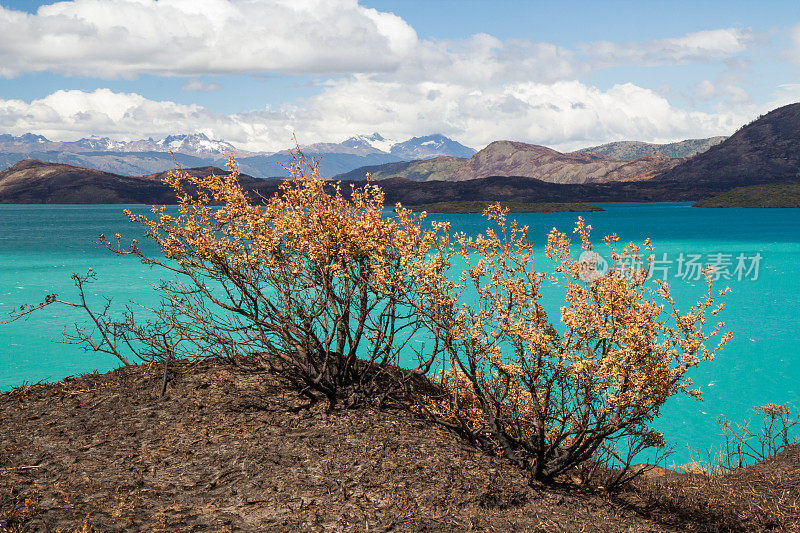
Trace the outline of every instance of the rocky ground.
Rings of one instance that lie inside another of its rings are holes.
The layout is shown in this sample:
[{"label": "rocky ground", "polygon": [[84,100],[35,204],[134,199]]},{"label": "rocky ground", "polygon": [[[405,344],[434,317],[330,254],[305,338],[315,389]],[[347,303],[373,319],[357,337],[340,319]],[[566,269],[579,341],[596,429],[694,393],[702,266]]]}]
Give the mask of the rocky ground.
[{"label": "rocky ground", "polygon": [[529,486],[525,473],[468,446],[449,433],[404,411],[364,408],[327,411],[322,403],[309,408],[280,382],[264,374],[207,362],[181,365],[162,398],[160,373],[156,367],[130,367],[102,375],[92,374],[54,384],[22,387],[0,394],[0,531],[466,531],[655,531],[796,530],[800,525],[800,449],[794,447],[771,461],[722,476],[668,474],[640,480],[634,487],[616,494],[574,485]]}]

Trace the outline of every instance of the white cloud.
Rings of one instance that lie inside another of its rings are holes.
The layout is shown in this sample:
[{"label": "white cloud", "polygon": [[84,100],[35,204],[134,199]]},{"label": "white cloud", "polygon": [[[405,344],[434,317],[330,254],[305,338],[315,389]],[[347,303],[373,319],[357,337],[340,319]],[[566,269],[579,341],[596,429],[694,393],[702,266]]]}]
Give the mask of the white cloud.
[{"label": "white cloud", "polygon": [[171,102],[149,100],[135,93],[115,93],[105,88],[90,92],[74,90],[67,91],[59,90],[42,99],[34,100],[29,103],[19,100],[0,100],[0,130],[13,133],[38,132],[54,140],[73,140],[91,133],[120,139],[153,135],[160,136],[169,132],[192,131],[206,131],[210,123],[223,129],[231,122],[227,116],[211,113],[199,106],[178,104]]},{"label": "white cloud", "polygon": [[411,85],[373,80],[368,75],[353,78],[331,82],[323,93],[275,111],[259,110],[233,114],[216,113],[197,105],[184,105],[166,101],[154,101],[133,93],[115,93],[105,88],[93,92],[58,91],[44,98],[27,103],[19,100],[0,100],[0,130],[16,134],[36,132],[55,140],[72,140],[90,133],[120,139],[159,137],[182,132],[202,132],[213,138],[228,140],[241,149],[273,151],[287,147],[292,133],[296,133],[301,144],[324,140],[339,141],[355,133],[378,130],[387,137],[401,139],[425,133],[441,132],[478,149],[496,139],[510,139],[542,144],[564,150],[615,140],[630,139],[660,142],[730,133],[753,116],[730,112],[710,113],[682,111],[652,91],[630,84],[617,85],[605,91],[576,81],[547,83],[520,82],[478,90],[465,86],[426,82]]},{"label": "white cloud", "polygon": [[[61,141],[93,134],[128,139],[197,131],[250,150],[275,150],[285,148],[293,131],[302,143],[341,140],[355,133],[377,131],[393,139],[440,131],[478,149],[496,139],[513,139],[568,149],[620,139],[664,141],[729,133],[751,118],[755,109],[738,80],[706,80],[693,87],[696,99],[723,99],[729,106],[710,113],[690,112],[675,107],[662,95],[628,82],[603,90],[579,81],[603,66],[623,64],[651,65],[711,61],[738,61],[757,36],[749,29],[708,30],[670,39],[633,43],[592,43],[581,48],[585,57],[560,46],[527,40],[501,40],[483,33],[460,40],[419,40],[413,28],[397,16],[360,6],[353,0],[74,0],[43,6],[33,15],[0,7],[0,77],[43,71],[79,76],[132,77],[140,74],[187,76],[182,91],[221,90],[219,84],[203,82],[201,76],[276,73],[318,73],[323,80],[319,94],[280,107],[230,114],[217,113],[201,106],[151,100],[134,93],[116,93],[104,88],[92,92],[60,91],[30,102],[0,99],[0,132],[36,132]],[[800,26],[795,31],[800,47]]]},{"label": "white cloud", "polygon": [[187,76],[278,73],[390,73],[397,81],[436,81],[480,83],[488,79],[547,82],[579,78],[595,68],[620,64],[674,64],[731,58],[745,50],[757,38],[752,30],[732,28],[702,31],[675,38],[631,43],[595,42],[578,47],[591,61],[579,58],[574,51],[548,43],[514,39],[503,41],[483,33],[461,40],[419,40],[413,27],[396,15],[361,6],[355,0],[69,0],[42,6],[34,15],[0,6],[0,76],[11,77],[28,72],[51,72],[59,74],[107,78],[134,77],[141,74]]},{"label": "white cloud", "polygon": [[590,43],[582,46],[583,52],[594,59],[601,66],[635,64],[652,66],[670,64],[678,64],[722,60],[743,52],[756,41],[756,35],[751,29],[729,28],[694,32],[681,37],[641,42],[617,43],[605,41]]},{"label": "white cloud", "polygon": [[49,71],[62,74],[108,78],[129,77],[145,73],[159,75],[188,75],[275,72],[331,73],[338,72],[369,72],[393,69],[417,44],[416,32],[398,16],[359,6],[356,0],[71,0],[43,6],[33,15],[0,6],[0,75],[8,77],[27,72]]},{"label": "white cloud", "polygon": [[575,78],[589,73],[588,65],[576,58],[575,52],[552,44],[514,39],[503,41],[487,34],[478,34],[462,40],[420,41],[412,57],[400,64],[395,72],[382,74],[383,79],[406,82],[419,82],[424,81],[477,86],[513,81],[529,81],[548,82]]},{"label": "white cloud", "polygon": [[185,91],[196,92],[211,92],[220,90],[223,87],[217,83],[207,83],[199,79],[195,78],[186,81],[181,87],[181,90]]}]

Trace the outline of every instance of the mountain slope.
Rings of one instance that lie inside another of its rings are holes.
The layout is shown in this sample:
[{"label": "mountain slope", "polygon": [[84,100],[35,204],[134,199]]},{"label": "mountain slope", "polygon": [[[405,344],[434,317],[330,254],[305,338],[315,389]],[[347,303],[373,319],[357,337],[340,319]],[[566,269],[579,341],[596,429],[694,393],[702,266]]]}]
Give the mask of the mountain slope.
[{"label": "mountain slope", "polygon": [[[176,161],[181,167],[214,166],[223,167],[229,155],[236,157],[243,172],[261,177],[286,177],[286,172],[278,163],[288,164],[293,158],[287,149],[278,153],[240,150],[227,141],[211,139],[203,133],[171,135],[159,140],[149,139],[130,141],[116,141],[106,137],[92,137],[71,141],[51,141],[40,135],[27,133],[19,136],[0,134],[0,168],[12,165],[26,159],[35,159],[45,162],[68,164],[101,170],[117,174],[139,175],[175,169]],[[408,160],[465,154],[468,158],[474,151],[442,135],[420,136],[401,143],[385,138],[378,133],[354,136],[340,143],[316,143],[301,147],[307,156],[319,160],[320,173],[328,178],[364,166],[371,166]]]},{"label": "mountain slope", "polygon": [[495,176],[523,176],[553,183],[578,183],[603,182],[623,179],[629,181],[648,179],[678,164],[682,160],[655,155],[630,162],[617,161],[608,157],[585,153],[562,153],[546,147],[511,141],[495,141],[477,153],[454,173],[450,179],[454,181],[460,181]]},{"label": "mountain slope", "polygon": [[141,178],[120,175],[68,165],[43,162],[29,159],[20,162],[0,173],[0,203],[138,203],[145,198],[156,200],[164,197],[169,191],[167,187],[157,182]]},{"label": "mountain slope", "polygon": [[723,142],[687,161],[658,177],[658,179],[711,183],[724,183],[733,186],[740,186],[761,183],[796,181],[800,180],[800,103],[795,103],[774,110],[745,126]]},{"label": "mountain slope", "polygon": [[[400,162],[398,158],[382,152],[370,153],[362,155],[352,153],[332,152],[319,152],[304,150],[304,155],[310,159],[317,159],[319,163],[319,170],[321,175],[327,178],[365,166],[372,166]],[[288,151],[266,156],[257,155],[237,159],[241,170],[250,174],[261,177],[286,177],[287,173],[279,164],[289,165],[293,161],[293,157]]]},{"label": "mountain slope", "polygon": [[578,150],[574,153],[586,153],[603,156],[622,161],[630,161],[647,156],[660,154],[669,157],[690,157],[706,151],[713,146],[725,140],[725,136],[719,136],[703,139],[690,139],[678,142],[665,144],[657,144],[635,141],[624,141],[614,142]]},{"label": "mountain slope", "polygon": [[[162,182],[165,172],[142,176],[127,176],[76,166],[28,159],[20,162],[0,172],[0,203],[92,204],[111,203],[175,204],[175,193]],[[243,174],[239,180],[248,191],[257,189],[265,195],[271,195],[277,188],[278,181],[262,180]],[[223,174],[223,169],[208,166],[186,170],[192,174],[205,176],[212,173]]]},{"label": "mountain slope", "polygon": [[[445,201],[497,201],[546,202],[613,202],[694,201],[720,193],[731,188],[726,184],[652,179],[648,180],[603,182],[572,184],[549,183],[535,178],[514,176],[508,177],[495,176],[479,179],[460,181],[434,181],[417,182],[401,178],[392,178],[381,181],[380,185],[386,194],[387,206],[400,201],[408,206]],[[144,176],[126,176],[68,165],[47,163],[33,160],[26,160],[0,173],[0,203],[120,203],[171,204],[175,202],[175,194],[161,182],[163,173]],[[242,174],[241,181],[246,190],[257,191],[267,198],[277,192],[282,180],[264,180]],[[200,167],[186,171],[195,174],[224,173],[221,169],[213,167]],[[363,185],[365,180],[354,181],[355,186]]]},{"label": "mountain slope", "polygon": [[[128,152],[112,151],[92,151],[75,153],[67,151],[51,150],[42,152],[34,151],[19,153],[0,153],[0,168],[5,168],[27,159],[34,159],[44,162],[71,165],[94,169],[112,173],[134,176],[174,169],[177,164],[184,168],[212,165],[222,166],[222,161],[209,157],[200,157],[179,153],[171,154],[167,152],[159,151]],[[251,173],[250,169],[243,169],[244,172]]]}]

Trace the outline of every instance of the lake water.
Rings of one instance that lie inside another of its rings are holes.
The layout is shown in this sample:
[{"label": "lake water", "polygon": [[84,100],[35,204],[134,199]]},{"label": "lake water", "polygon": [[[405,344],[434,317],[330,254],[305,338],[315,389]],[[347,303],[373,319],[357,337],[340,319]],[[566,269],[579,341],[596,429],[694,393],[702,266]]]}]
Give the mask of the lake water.
[{"label": "lake water", "polygon": [[[741,421],[751,416],[753,406],[769,403],[789,403],[795,411],[800,407],[800,346],[797,336],[800,325],[800,209],[698,209],[683,203],[658,204],[601,204],[605,211],[583,215],[593,227],[594,240],[616,231],[623,241],[652,239],[659,262],[655,274],[668,280],[683,310],[703,293],[703,282],[696,280],[696,264],[716,263],[724,274],[717,286],[731,286],[722,317],[735,337],[715,359],[691,371],[691,377],[703,392],[703,402],[677,396],[668,400],[656,425],[676,448],[675,461],[680,464],[689,460],[688,444],[704,458],[707,448],[720,442],[717,416]],[[98,273],[98,281],[86,291],[97,302],[107,295],[120,304],[130,299],[147,303],[155,300],[148,283],[156,280],[155,273],[133,260],[113,256],[92,242],[101,233],[142,239],[141,229],[127,222],[119,205],[88,206],[0,205],[0,316],[5,316],[17,305],[41,301],[43,295],[55,292],[68,299],[74,295],[70,272],[85,273],[90,267]],[[0,326],[0,391],[25,383],[59,379],[73,374],[113,369],[117,363],[110,357],[83,352],[78,346],[59,343],[63,327],[84,319],[79,313],[55,305],[26,320]],[[519,222],[531,226],[530,236],[540,249],[552,226],[571,233],[577,215],[572,213],[538,214],[513,214]],[[430,215],[434,218],[449,220],[455,229],[475,234],[488,225],[479,215]],[[145,206],[128,206],[137,211],[148,212]],[[548,265],[539,253],[536,264]]]}]

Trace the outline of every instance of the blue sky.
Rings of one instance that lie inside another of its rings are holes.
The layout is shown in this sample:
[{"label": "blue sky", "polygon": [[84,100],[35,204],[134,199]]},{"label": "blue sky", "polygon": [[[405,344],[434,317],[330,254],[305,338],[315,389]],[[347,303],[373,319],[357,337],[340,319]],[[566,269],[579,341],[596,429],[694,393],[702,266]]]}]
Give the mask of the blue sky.
[{"label": "blue sky", "polygon": [[377,131],[394,140],[440,132],[478,149],[495,139],[515,139],[565,150],[621,139],[659,142],[731,133],[744,123],[777,106],[800,100],[800,2],[643,2],[562,2],[411,0],[76,0],[67,2],[0,0],[0,133],[36,132],[61,141],[95,134],[125,140],[199,131],[250,150],[277,150],[287,145],[293,132],[301,142],[340,141],[354,134]]}]

